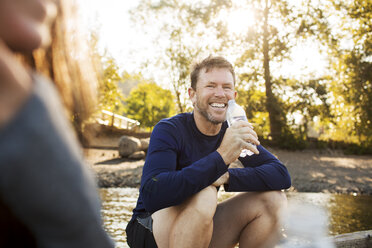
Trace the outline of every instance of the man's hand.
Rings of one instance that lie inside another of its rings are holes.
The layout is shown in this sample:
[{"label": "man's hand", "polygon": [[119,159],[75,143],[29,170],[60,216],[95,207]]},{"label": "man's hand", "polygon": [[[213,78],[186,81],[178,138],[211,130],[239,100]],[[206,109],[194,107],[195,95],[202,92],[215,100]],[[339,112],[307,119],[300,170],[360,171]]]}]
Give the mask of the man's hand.
[{"label": "man's hand", "polygon": [[224,184],[227,184],[229,181],[229,173],[227,172],[224,174],[215,181],[212,185],[213,186],[218,187]]},{"label": "man's hand", "polygon": [[253,130],[253,126],[249,123],[244,121],[237,121],[230,127],[226,129],[226,132],[220,146],[217,150],[220,154],[226,164],[229,164],[234,161],[238,158],[242,150],[245,149],[249,150],[256,154],[260,153],[254,145],[259,145],[260,143],[257,136],[256,132]]}]

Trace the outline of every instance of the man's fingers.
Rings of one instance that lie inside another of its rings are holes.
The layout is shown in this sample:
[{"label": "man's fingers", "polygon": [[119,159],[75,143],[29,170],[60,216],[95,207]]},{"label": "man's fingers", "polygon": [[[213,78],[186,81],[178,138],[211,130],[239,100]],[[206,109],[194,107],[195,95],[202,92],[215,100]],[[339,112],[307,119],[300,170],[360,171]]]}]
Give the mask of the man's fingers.
[{"label": "man's fingers", "polygon": [[250,123],[243,121],[237,121],[231,126],[232,128],[237,130],[242,133],[250,133],[256,137],[257,138],[258,138],[257,134],[253,129],[252,123],[251,125]]},{"label": "man's fingers", "polygon": [[238,128],[247,127],[248,127],[252,129],[254,128],[252,124],[246,121],[239,120],[239,121],[234,122],[232,125],[232,127]]},{"label": "man's fingers", "polygon": [[242,139],[246,142],[248,142],[256,145],[260,145],[260,143],[256,135],[255,137],[253,134],[246,134],[242,136]]},{"label": "man's fingers", "polygon": [[244,148],[251,151],[255,154],[259,154],[259,152],[257,148],[254,144],[247,142],[245,142],[245,144]]},{"label": "man's fingers", "polygon": [[254,137],[256,139],[258,139],[258,136],[256,132],[252,129],[248,127],[242,127],[238,129],[237,132],[238,132],[240,136],[245,135],[250,135]]}]

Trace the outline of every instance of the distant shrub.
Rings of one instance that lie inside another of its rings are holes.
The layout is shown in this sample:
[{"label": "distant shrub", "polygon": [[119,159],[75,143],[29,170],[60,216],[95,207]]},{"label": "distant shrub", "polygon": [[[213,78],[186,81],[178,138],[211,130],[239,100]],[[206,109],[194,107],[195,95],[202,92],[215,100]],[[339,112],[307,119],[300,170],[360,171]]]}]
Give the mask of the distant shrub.
[{"label": "distant shrub", "polygon": [[262,145],[267,146],[279,148],[281,149],[292,150],[317,149],[322,150],[326,149],[337,150],[343,150],[344,154],[353,155],[372,155],[372,144],[366,142],[361,144],[347,142],[341,141],[329,140],[305,139],[302,137],[294,134],[289,131],[282,133],[277,142],[275,142],[269,139],[265,139],[262,137],[258,137]]}]

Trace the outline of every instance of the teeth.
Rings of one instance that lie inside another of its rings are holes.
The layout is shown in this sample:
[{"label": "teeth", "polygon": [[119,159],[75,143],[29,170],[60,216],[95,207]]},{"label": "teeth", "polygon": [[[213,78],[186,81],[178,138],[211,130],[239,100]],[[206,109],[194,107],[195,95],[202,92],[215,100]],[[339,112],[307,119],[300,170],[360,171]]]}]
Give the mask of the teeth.
[{"label": "teeth", "polygon": [[210,104],[212,107],[223,108],[225,107],[225,104],[223,103],[212,103]]}]

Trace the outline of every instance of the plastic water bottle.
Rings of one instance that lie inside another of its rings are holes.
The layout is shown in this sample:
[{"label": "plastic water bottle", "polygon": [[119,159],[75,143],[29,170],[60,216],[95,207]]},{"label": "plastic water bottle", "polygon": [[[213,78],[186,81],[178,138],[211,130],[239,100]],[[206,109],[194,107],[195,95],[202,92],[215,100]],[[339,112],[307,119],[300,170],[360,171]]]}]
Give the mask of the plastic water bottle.
[{"label": "plastic water bottle", "polygon": [[[234,101],[236,100],[229,100],[228,103],[228,107],[226,115],[227,123],[228,121],[228,126],[230,126],[235,122],[239,120],[245,121],[248,122],[248,120],[246,116],[246,114],[243,108]],[[241,152],[240,157],[250,156],[254,154],[252,151],[245,149]],[[254,145],[255,147],[257,146],[255,145]]]}]

